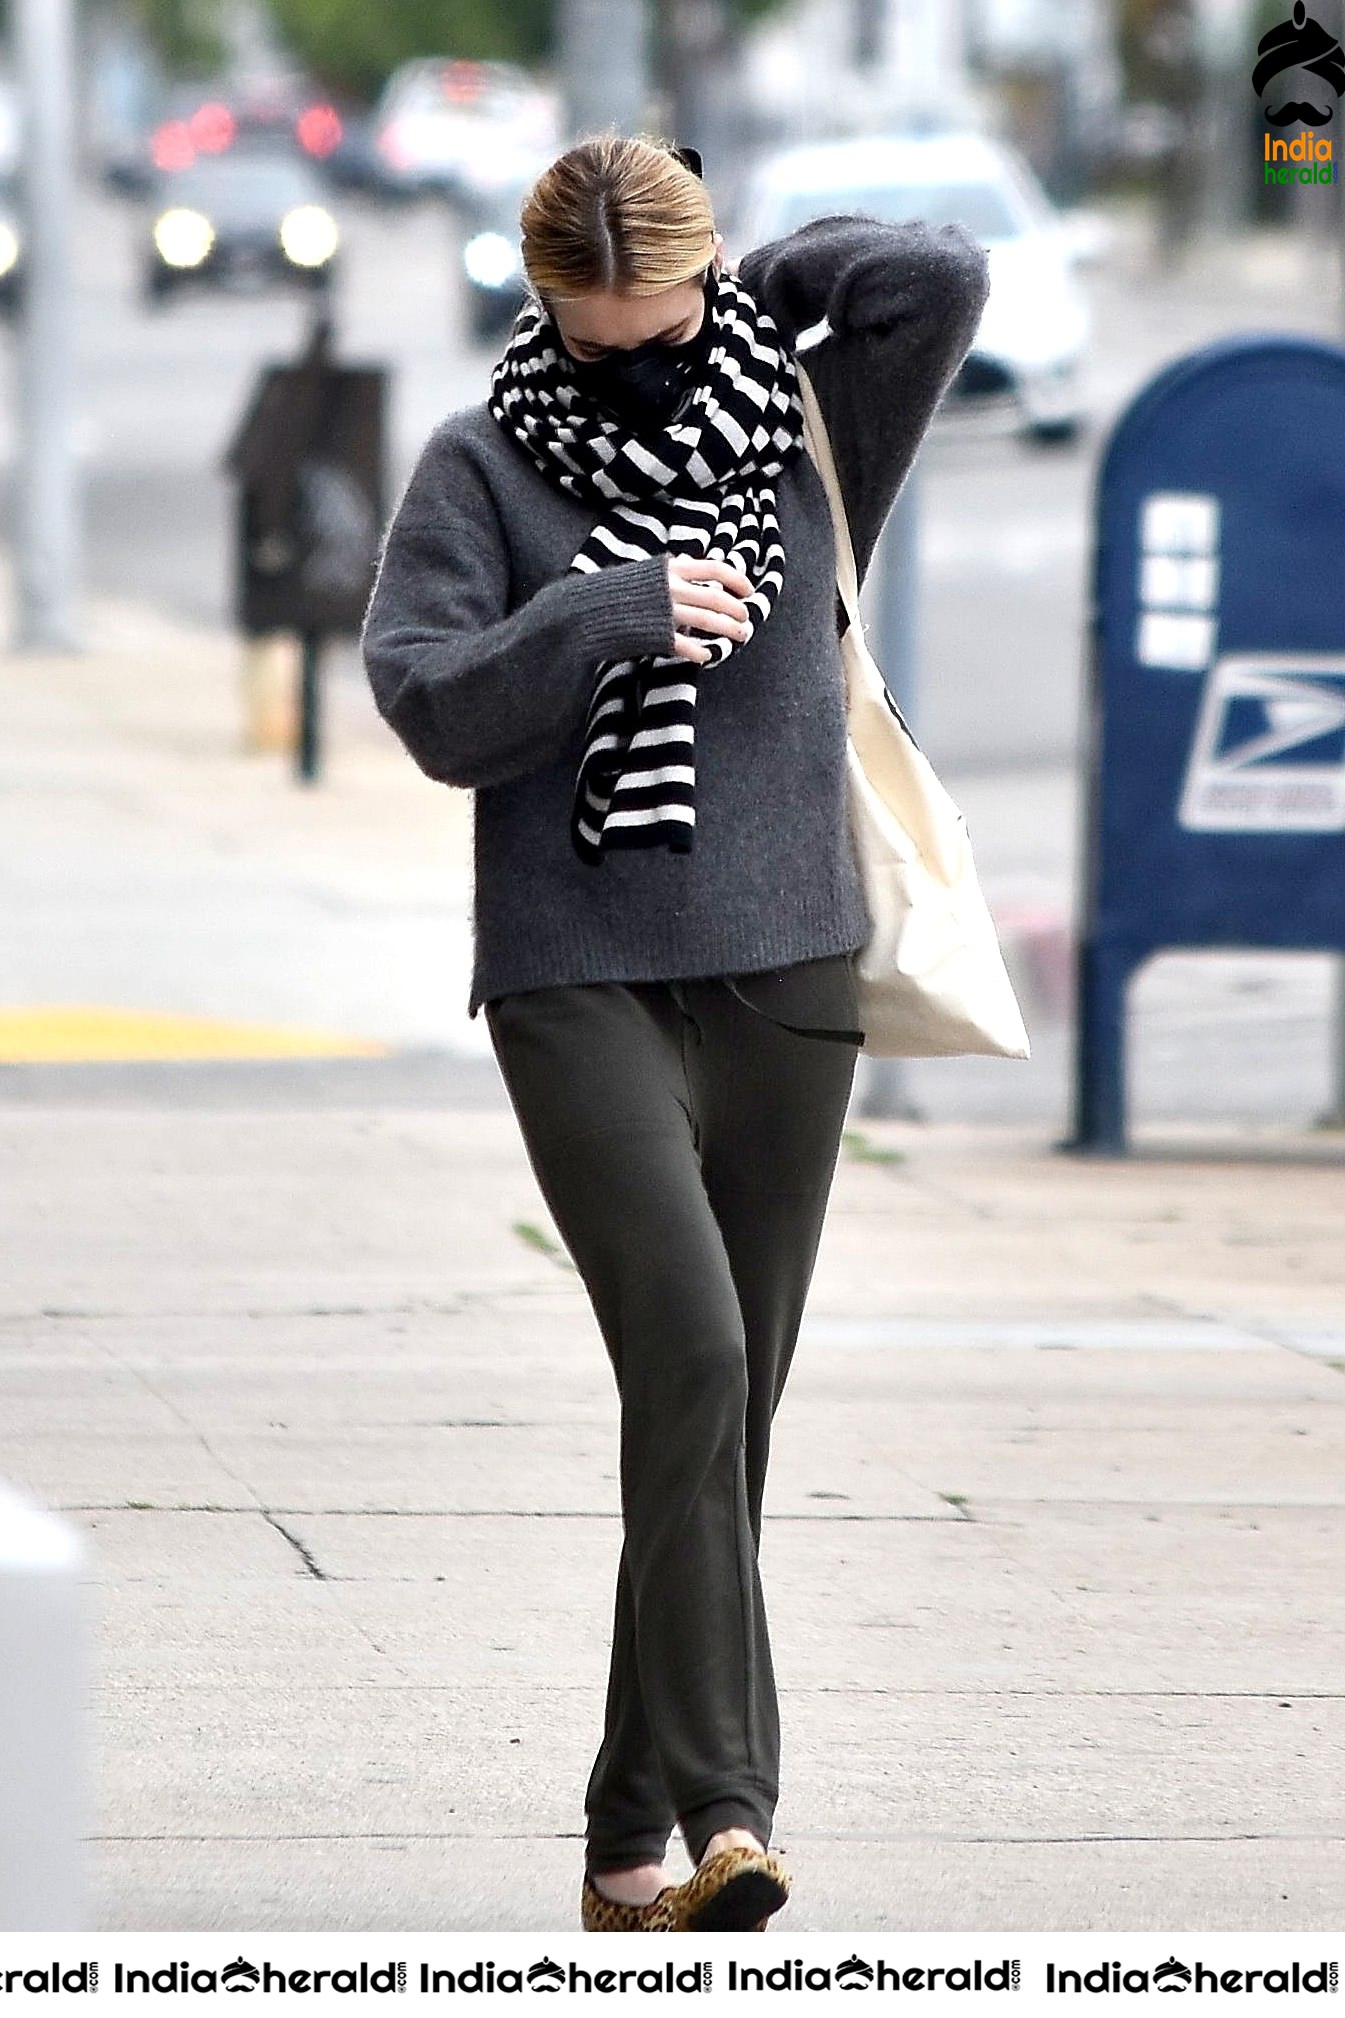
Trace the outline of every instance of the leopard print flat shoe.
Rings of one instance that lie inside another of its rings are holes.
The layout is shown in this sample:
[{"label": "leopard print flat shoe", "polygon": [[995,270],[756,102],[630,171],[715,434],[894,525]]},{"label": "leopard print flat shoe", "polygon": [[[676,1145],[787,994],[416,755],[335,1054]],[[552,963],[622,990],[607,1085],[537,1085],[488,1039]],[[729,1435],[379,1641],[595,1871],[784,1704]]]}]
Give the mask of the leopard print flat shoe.
[{"label": "leopard print flat shoe", "polygon": [[677,1930],[678,1922],[675,1907],[677,1887],[665,1886],[652,1902],[644,1905],[629,1905],[609,1899],[598,1890],[587,1873],[581,1889],[581,1926],[586,1931],[608,1931],[615,1932],[648,1931],[669,1932]]},{"label": "leopard print flat shoe", "polygon": [[790,1876],[778,1858],[771,1854],[735,1845],[704,1860],[685,1883],[676,1889],[673,1900],[676,1930],[689,1932],[764,1931],[770,1916],[784,1906],[790,1891]]}]

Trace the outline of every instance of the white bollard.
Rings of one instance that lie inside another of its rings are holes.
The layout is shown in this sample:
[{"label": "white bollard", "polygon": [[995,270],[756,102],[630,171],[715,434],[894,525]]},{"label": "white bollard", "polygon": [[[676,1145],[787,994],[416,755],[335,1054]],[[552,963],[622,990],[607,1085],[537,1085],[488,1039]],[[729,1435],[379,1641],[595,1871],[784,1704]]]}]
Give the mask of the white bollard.
[{"label": "white bollard", "polygon": [[84,1555],[81,1537],[69,1524],[0,1484],[0,1931],[82,1930],[86,1908],[83,1839],[85,1827],[85,1691],[82,1578]]}]

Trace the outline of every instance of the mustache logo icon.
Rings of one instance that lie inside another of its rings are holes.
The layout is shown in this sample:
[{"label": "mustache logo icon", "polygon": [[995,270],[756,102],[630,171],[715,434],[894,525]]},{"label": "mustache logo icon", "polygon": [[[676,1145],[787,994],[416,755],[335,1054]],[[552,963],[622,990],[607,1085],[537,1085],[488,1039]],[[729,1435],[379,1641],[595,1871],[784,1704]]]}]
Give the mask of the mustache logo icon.
[{"label": "mustache logo icon", "polygon": [[[1262,36],[1257,46],[1259,60],[1252,73],[1253,88],[1260,97],[1276,77],[1297,68],[1326,84],[1339,98],[1345,90],[1345,49],[1330,31],[1308,14],[1303,0],[1295,0],[1291,19],[1283,21]],[[1322,109],[1308,100],[1287,100],[1277,111],[1263,105],[1266,123],[1277,128],[1297,123],[1310,127],[1322,127],[1333,118],[1333,108]]]},{"label": "mustache logo icon", "polygon": [[1279,127],[1296,122],[1315,127],[1325,125],[1334,118],[1333,108],[1322,110],[1306,102],[1291,101],[1278,111],[1267,110],[1264,116],[1268,124]]}]

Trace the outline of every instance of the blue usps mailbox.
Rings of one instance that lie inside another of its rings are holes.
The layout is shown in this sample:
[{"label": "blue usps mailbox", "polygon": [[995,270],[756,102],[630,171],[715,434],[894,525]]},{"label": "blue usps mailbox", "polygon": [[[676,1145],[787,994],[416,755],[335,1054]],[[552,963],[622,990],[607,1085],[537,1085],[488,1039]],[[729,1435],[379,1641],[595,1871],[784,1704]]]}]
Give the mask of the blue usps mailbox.
[{"label": "blue usps mailbox", "polygon": [[1345,949],[1345,349],[1295,337],[1259,336],[1221,341],[1167,367],[1117,422],[1099,472],[1093,591],[1087,861],[1079,961],[1074,1148],[1117,1155],[1125,1151],[1124,1003],[1130,976],[1160,948]]}]

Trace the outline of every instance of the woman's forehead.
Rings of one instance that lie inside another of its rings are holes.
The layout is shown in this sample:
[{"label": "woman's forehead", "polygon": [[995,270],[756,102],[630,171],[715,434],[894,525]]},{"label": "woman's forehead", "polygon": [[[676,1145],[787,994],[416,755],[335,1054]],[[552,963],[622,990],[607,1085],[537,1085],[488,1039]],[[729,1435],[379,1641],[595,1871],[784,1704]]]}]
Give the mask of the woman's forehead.
[{"label": "woman's forehead", "polygon": [[629,348],[682,327],[703,299],[702,280],[695,278],[655,293],[636,296],[611,289],[567,297],[551,296],[548,303],[554,319],[567,338],[581,343]]}]

